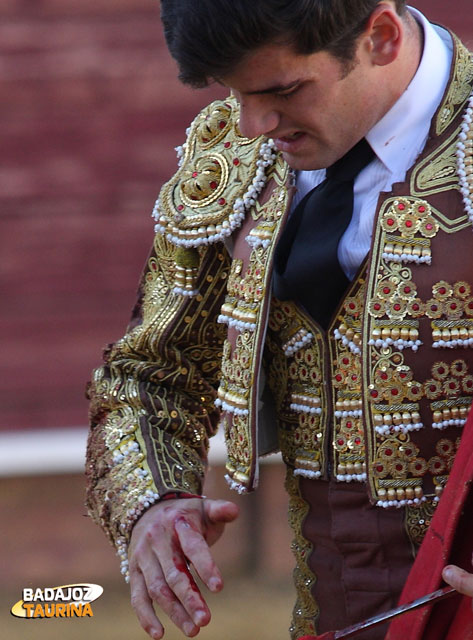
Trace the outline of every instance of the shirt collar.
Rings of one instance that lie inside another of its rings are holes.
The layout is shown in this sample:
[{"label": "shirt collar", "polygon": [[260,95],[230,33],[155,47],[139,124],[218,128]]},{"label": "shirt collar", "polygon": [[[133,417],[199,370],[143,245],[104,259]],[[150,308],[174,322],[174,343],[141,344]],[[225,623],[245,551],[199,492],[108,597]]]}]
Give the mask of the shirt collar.
[{"label": "shirt collar", "polygon": [[416,9],[409,6],[409,10],[417,20],[424,32],[424,47],[420,64],[414,77],[405,91],[395,104],[369,132],[366,137],[376,155],[393,174],[398,168],[401,158],[416,146],[422,147],[422,143],[427,137],[431,121],[443,96],[449,76],[452,54],[452,42],[449,33],[440,27],[435,27]]}]

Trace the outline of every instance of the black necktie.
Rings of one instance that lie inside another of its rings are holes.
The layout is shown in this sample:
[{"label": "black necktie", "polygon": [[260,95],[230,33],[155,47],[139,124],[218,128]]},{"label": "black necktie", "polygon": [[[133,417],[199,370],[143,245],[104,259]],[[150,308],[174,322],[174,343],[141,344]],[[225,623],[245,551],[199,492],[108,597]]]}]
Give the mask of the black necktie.
[{"label": "black necktie", "polygon": [[340,265],[337,256],[338,244],[351,219],[353,211],[353,186],[355,177],[375,156],[367,141],[363,139],[327,170],[325,180],[306,195],[298,205],[289,219],[276,249],[274,283],[274,293],[277,298],[283,300],[290,299],[299,302],[322,327],[326,328],[349,282]]}]

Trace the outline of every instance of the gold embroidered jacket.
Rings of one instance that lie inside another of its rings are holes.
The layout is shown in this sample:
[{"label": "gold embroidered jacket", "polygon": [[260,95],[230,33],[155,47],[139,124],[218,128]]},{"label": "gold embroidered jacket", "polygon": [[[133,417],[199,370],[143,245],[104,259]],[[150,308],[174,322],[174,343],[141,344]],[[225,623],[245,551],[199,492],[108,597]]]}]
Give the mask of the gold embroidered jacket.
[{"label": "gold embroidered jacket", "polygon": [[[238,108],[233,98],[210,105],[194,121],[180,155],[180,169],[162,189],[155,211],[157,235],[142,279],[140,299],[127,334],[107,351],[104,365],[95,372],[91,385],[91,425],[87,462],[89,511],[118,548],[126,572],[126,546],[133,523],[147,507],[169,491],[201,491],[208,439],[222,422],[228,447],[228,481],[240,491],[252,490],[257,484],[258,456],[279,448],[293,473],[316,479],[335,476],[338,481],[366,481],[371,500],[379,506],[418,509],[427,501],[435,505],[445,484],[473,395],[473,294],[472,186],[473,182],[473,66],[468,51],[455,39],[454,63],[446,93],[433,121],[427,145],[404,181],[380,196],[370,253],[338,309],[326,334],[296,304],[272,299],[270,289],[273,253],[289,210],[293,190],[291,172],[269,139],[243,139],[238,129]],[[258,430],[262,366],[274,399],[263,403],[274,415]]]}]

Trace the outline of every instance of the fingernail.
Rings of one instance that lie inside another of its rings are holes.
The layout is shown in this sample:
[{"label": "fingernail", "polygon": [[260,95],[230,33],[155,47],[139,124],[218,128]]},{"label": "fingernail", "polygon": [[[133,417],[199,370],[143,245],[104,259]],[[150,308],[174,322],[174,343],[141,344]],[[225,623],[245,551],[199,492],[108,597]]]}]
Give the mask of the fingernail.
[{"label": "fingernail", "polygon": [[222,583],[220,579],[215,577],[212,577],[209,581],[208,585],[210,590],[215,592],[220,590],[222,586]]},{"label": "fingernail", "polygon": [[449,580],[453,578],[453,571],[450,567],[446,567],[443,572],[443,576],[445,580]]},{"label": "fingernail", "polygon": [[150,634],[153,639],[154,640],[160,640],[162,636],[161,635],[159,631],[155,629],[151,629],[151,630]]},{"label": "fingernail", "polygon": [[190,636],[194,631],[195,627],[193,626],[195,625],[190,622],[185,622],[183,625],[183,630],[186,636]]},{"label": "fingernail", "polygon": [[206,612],[202,610],[198,610],[195,614],[194,617],[194,621],[196,625],[200,627],[204,622],[207,616]]}]

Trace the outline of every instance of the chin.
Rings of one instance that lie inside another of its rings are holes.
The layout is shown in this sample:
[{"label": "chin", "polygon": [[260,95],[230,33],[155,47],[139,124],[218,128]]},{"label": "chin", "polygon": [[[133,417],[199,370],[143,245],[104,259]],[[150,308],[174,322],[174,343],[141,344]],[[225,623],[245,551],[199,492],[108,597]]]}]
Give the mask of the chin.
[{"label": "chin", "polygon": [[321,162],[320,159],[315,159],[310,157],[293,155],[286,152],[281,152],[284,159],[291,168],[297,171],[309,171],[323,169],[327,167],[328,165]]}]

